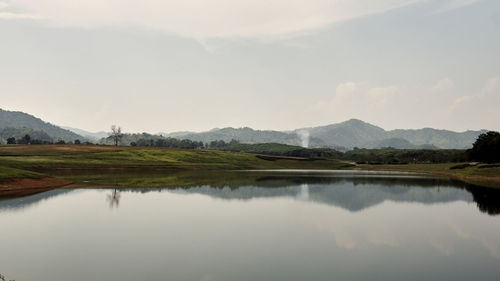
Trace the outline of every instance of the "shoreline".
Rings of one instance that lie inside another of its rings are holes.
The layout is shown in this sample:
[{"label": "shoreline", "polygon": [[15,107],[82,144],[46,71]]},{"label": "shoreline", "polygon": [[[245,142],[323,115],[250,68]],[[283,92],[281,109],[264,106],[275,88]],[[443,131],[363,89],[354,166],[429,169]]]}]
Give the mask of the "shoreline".
[{"label": "shoreline", "polygon": [[470,175],[466,175],[460,174],[451,170],[442,170],[420,169],[415,169],[415,166],[405,169],[400,166],[395,165],[393,168],[389,165],[382,165],[378,167],[372,165],[368,166],[359,165],[350,169],[354,170],[375,171],[405,172],[425,174],[436,176],[442,176],[470,184],[488,188],[496,189],[500,189],[500,175],[492,176]]},{"label": "shoreline", "polygon": [[0,182],[0,197],[17,197],[30,195],[42,192],[48,191],[66,186],[72,184],[72,182],[67,180],[51,177],[45,177],[37,179],[31,178],[22,178],[10,179],[6,181]]},{"label": "shoreline", "polygon": [[[130,188],[131,186],[125,185],[93,184],[84,184],[57,177],[52,177],[48,176],[41,178],[15,178],[0,182],[0,198],[19,197],[25,196],[60,188],[86,188],[90,187],[97,188]],[[393,166],[383,165],[379,166],[367,165],[358,165],[354,167],[346,169],[336,169],[342,171],[354,170],[380,172],[384,171],[389,172],[403,172],[421,174],[426,174],[434,176],[445,177],[466,183],[483,187],[495,189],[500,189],[500,175],[490,176],[466,175],[462,175],[452,172],[456,170],[434,170],[418,168],[417,166]],[[119,168],[123,171],[128,169]],[[103,169],[109,171],[114,169]]]}]

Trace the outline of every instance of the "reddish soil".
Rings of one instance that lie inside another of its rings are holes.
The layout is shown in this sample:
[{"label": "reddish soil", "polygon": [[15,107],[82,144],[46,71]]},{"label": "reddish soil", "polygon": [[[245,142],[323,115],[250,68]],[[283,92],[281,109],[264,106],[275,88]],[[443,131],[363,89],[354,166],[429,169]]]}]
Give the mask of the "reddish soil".
[{"label": "reddish soil", "polygon": [[49,151],[68,152],[90,152],[107,151],[126,150],[132,147],[121,146],[115,147],[117,146],[92,145],[1,145],[0,150],[2,152],[37,152],[41,151],[45,152]]},{"label": "reddish soil", "polygon": [[40,179],[16,179],[4,182],[0,182],[0,197],[11,197],[24,196],[32,194],[46,191],[65,186],[71,184],[71,182],[66,180],[55,178],[44,178]]}]

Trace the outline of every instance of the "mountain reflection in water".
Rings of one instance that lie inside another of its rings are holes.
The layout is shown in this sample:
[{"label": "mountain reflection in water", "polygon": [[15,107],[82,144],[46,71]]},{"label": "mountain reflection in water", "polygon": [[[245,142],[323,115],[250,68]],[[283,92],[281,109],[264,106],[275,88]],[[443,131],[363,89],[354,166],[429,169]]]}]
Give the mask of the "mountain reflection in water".
[{"label": "mountain reflection in water", "polygon": [[[313,173],[296,173],[292,172],[272,172],[260,174],[254,181],[236,184],[224,184],[160,188],[126,188],[114,189],[105,196],[110,208],[118,208],[120,201],[120,192],[159,192],[194,193],[207,195],[216,198],[227,200],[250,200],[255,198],[288,197],[303,201],[308,201],[340,207],[355,212],[378,205],[385,201],[402,202],[412,202],[424,204],[446,203],[456,201],[475,202],[480,211],[493,215],[500,215],[500,190],[475,186],[465,183],[448,179],[408,174],[374,173],[329,173],[325,172]],[[0,212],[25,208],[44,200],[70,192],[71,190],[56,190],[21,198],[0,201]]]}]

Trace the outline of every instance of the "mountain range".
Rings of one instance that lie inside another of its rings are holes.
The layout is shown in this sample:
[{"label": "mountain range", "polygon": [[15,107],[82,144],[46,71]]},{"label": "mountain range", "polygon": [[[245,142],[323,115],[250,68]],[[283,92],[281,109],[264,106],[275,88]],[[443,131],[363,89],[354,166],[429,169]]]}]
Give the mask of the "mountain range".
[{"label": "mountain range", "polygon": [[410,129],[406,130],[400,129],[387,131],[377,126],[356,119],[352,119],[341,123],[322,126],[296,129],[292,131],[255,130],[247,127],[241,128],[230,128],[215,129],[205,132],[183,134],[179,133],[165,134],[165,136],[173,136],[198,141],[207,142],[218,140],[230,141],[234,139],[244,143],[260,143],[271,142],[312,147],[331,147],[339,149],[366,148],[374,148],[391,147],[401,149],[416,149],[420,148],[433,149],[461,149],[470,148],[480,134],[487,130],[457,132],[429,128],[419,129]]},{"label": "mountain range", "polygon": [[[324,126],[301,128],[291,131],[257,130],[248,127],[238,128],[218,128],[203,132],[185,132],[159,133],[158,135],[202,142],[206,143],[217,140],[223,140],[228,142],[234,139],[244,143],[279,143],[293,145],[299,145],[307,147],[329,147],[344,150],[355,148],[374,148],[391,147],[401,149],[416,149],[420,148],[433,149],[469,149],[480,134],[487,130],[458,132],[428,128],[418,129],[400,129],[387,131],[382,128],[357,119],[351,119],[344,122]],[[12,136],[19,138],[27,134],[43,140],[58,140],[73,141],[77,139],[82,140],[90,140],[103,142],[108,133],[104,132],[92,133],[80,129],[69,127],[62,128],[44,121],[38,118],[23,112],[8,111],[0,109],[0,142],[5,143],[6,138]],[[148,136],[148,134],[142,134],[137,136]]]}]

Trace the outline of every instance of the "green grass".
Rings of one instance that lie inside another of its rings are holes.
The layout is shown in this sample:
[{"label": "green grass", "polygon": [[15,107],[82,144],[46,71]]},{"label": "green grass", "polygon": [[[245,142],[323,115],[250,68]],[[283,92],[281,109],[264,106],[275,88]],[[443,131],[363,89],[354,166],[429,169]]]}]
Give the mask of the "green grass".
[{"label": "green grass", "polygon": [[0,166],[14,168],[5,171],[5,177],[13,178],[18,176],[23,177],[22,173],[15,173],[15,169],[48,173],[60,170],[97,170],[122,169],[153,170],[231,170],[254,169],[337,169],[344,168],[351,165],[332,159],[321,159],[313,160],[281,157],[262,159],[253,154],[200,150],[162,149],[156,148],[106,147],[39,145],[41,146],[27,146],[23,147],[17,146],[11,148],[6,146],[0,147]]},{"label": "green grass", "polygon": [[12,168],[0,166],[0,182],[7,181],[12,179],[21,178],[40,178],[44,177],[44,175],[40,173],[33,172],[19,169]]},{"label": "green grass", "polygon": [[[41,177],[45,175],[61,177],[80,183],[87,181],[105,185],[150,186],[186,185],[200,182],[208,184],[213,180],[221,183],[244,180],[229,174],[213,177],[218,173],[229,170],[278,169],[341,169],[354,168],[370,170],[386,170],[428,173],[456,178],[467,182],[490,187],[500,187],[500,167],[481,168],[477,166],[460,169],[449,169],[459,163],[437,164],[364,165],[351,165],[337,159],[309,159],[266,156],[262,157],[254,154],[204,150],[191,150],[156,148],[134,147],[88,146],[66,145],[30,145],[28,146],[0,146],[0,181],[8,179]],[[194,173],[183,173],[181,171],[197,171]],[[175,170],[181,173],[171,173]]]}]

